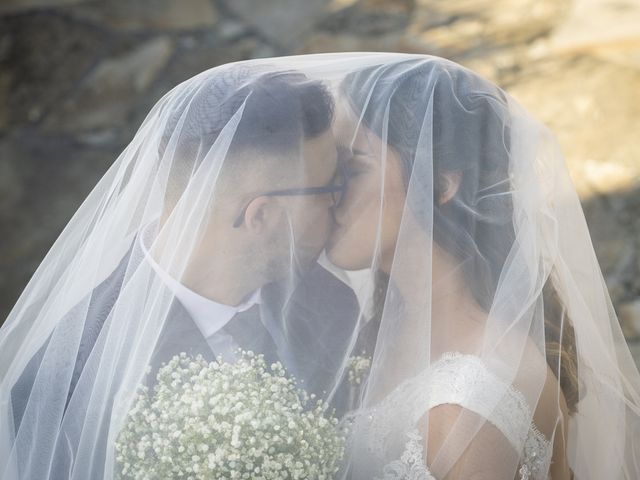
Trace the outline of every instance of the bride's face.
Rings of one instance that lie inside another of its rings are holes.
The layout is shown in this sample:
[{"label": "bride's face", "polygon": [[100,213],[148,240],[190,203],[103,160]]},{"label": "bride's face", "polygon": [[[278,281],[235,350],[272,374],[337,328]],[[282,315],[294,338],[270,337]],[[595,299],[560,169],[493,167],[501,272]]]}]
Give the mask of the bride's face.
[{"label": "bride's face", "polygon": [[[379,269],[388,270],[392,262],[406,197],[406,189],[403,178],[401,161],[398,153],[362,124],[357,127],[357,131],[353,135],[353,113],[342,111],[337,117],[335,127],[339,144],[351,151],[345,160],[345,168],[348,179],[348,185],[344,197],[335,212],[335,226],[326,248],[327,256],[336,266],[349,270],[363,269],[371,266],[375,256],[379,255]],[[378,251],[376,253],[376,242],[379,235]]]}]

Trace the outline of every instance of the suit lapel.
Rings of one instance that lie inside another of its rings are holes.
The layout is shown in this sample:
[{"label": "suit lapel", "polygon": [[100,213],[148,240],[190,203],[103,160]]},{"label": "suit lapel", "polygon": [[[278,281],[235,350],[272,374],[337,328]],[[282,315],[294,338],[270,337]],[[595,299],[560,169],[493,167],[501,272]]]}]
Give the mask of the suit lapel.
[{"label": "suit lapel", "polygon": [[[324,399],[340,377],[340,368],[357,322],[358,306],[352,291],[329,272],[317,264],[314,268],[302,277],[293,291],[280,284],[272,284],[264,287],[262,299],[269,316],[265,318],[276,343],[283,345],[281,357],[286,357],[287,363],[297,378],[304,381],[303,386],[308,392],[317,394]],[[332,404],[342,411],[343,400],[335,398]]]},{"label": "suit lapel", "polygon": [[238,347],[245,351],[251,351],[257,354],[263,354],[267,363],[270,364],[279,360],[278,349],[269,332],[262,323],[261,318],[263,310],[260,306],[256,305],[243,312],[236,314],[227,324],[223,330],[231,335]]},{"label": "suit lapel", "polygon": [[207,361],[212,361],[215,356],[193,319],[179,301],[175,298],[169,310],[168,316],[163,329],[161,333],[150,364],[152,369],[152,378],[155,378],[155,374],[162,365],[169,362],[174,356],[183,352],[193,357],[201,354]]}]

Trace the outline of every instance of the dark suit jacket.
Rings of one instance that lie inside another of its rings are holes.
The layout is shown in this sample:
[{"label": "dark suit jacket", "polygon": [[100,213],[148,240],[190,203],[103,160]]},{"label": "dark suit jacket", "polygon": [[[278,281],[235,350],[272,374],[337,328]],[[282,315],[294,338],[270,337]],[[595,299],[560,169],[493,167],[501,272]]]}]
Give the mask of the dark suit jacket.
[{"label": "dark suit jacket", "polygon": [[[284,365],[302,384],[308,392],[315,393],[321,398],[326,398],[328,391],[337,379],[340,365],[357,322],[358,306],[353,291],[317,264],[299,282],[288,296],[283,285],[273,283],[263,287],[260,317],[231,320],[228,325],[231,334],[240,347],[264,354],[268,361],[280,360]],[[87,318],[69,387],[67,406],[70,401],[101,331],[122,287],[131,252],[131,249],[110,276],[94,289],[90,295]],[[179,301],[174,300],[151,362],[152,370],[156,370],[174,355],[183,352],[193,355],[201,354],[211,361],[215,356],[196,324]],[[31,360],[11,392],[15,431],[17,431],[25,413],[29,396],[48,343],[47,341]],[[343,381],[330,403],[340,416],[348,406],[348,388]],[[56,478],[66,478],[70,461],[64,461],[74,453],[69,450],[62,460],[56,459],[53,471],[57,471]],[[239,321],[252,323],[253,328],[239,328]],[[255,336],[242,336],[241,332],[255,332]],[[269,331],[264,327],[263,323],[269,323]],[[275,332],[276,339],[268,332]]]}]

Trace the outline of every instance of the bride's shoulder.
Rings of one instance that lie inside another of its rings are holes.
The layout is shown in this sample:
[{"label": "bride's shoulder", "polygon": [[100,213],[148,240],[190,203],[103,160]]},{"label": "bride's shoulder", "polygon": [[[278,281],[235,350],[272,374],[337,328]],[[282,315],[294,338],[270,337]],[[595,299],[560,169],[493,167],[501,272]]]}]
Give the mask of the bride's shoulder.
[{"label": "bride's shoulder", "polygon": [[486,396],[488,391],[497,391],[504,392],[504,403],[510,402],[514,405],[520,405],[523,412],[532,416],[533,424],[548,438],[552,438],[557,427],[559,418],[566,417],[566,403],[558,379],[547,363],[545,356],[531,340],[527,339],[526,343],[517,358],[501,355],[500,351],[494,352],[493,361],[489,361],[475,351],[451,351],[443,352],[430,368],[431,383],[434,388],[432,398],[433,406],[454,402],[439,401],[438,395],[448,396],[455,395],[476,401]]}]

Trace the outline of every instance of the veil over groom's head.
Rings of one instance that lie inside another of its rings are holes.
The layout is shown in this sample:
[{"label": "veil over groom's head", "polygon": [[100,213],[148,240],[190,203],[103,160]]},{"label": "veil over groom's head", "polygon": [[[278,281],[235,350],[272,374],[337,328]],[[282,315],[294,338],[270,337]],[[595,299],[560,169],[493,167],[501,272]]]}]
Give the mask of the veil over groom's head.
[{"label": "veil over groom's head", "polygon": [[219,270],[221,262],[232,265],[260,283],[276,280],[295,270],[307,268],[318,257],[328,237],[332,222],[331,211],[338,188],[334,186],[337,164],[336,149],[331,128],[334,109],[333,97],[323,83],[293,70],[276,71],[239,64],[234,64],[206,72],[192,79],[193,89],[180,89],[172,103],[158,143],[159,165],[166,167],[167,174],[162,224],[174,213],[187,211],[191,203],[204,197],[209,198],[207,221],[200,246],[196,247],[197,259],[209,258],[209,262],[224,251],[224,258],[215,261]]}]

